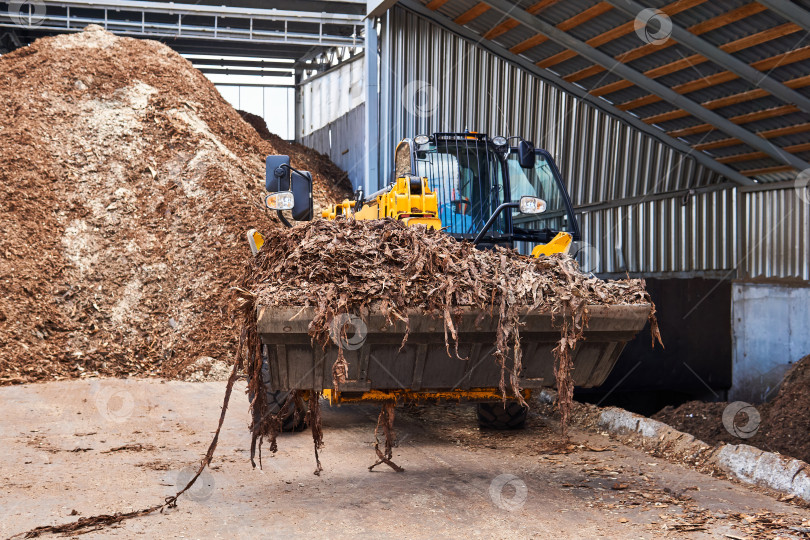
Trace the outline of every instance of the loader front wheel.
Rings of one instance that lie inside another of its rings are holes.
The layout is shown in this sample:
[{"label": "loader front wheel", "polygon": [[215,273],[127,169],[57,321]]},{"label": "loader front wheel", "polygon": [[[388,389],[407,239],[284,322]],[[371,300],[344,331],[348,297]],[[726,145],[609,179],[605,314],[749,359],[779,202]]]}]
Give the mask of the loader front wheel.
[{"label": "loader front wheel", "polygon": [[483,429],[503,430],[524,429],[526,421],[528,409],[516,401],[507,401],[505,404],[501,402],[493,403],[479,403],[477,406],[477,414],[479,427]]},{"label": "loader front wheel", "polygon": [[[288,398],[290,392],[284,391],[272,391],[270,384],[269,360],[264,345],[262,348],[262,380],[266,393],[266,401],[269,413],[276,414],[282,409]],[[293,403],[289,411],[282,420],[282,432],[294,432],[301,431],[306,428],[305,415],[306,417],[306,406],[299,408]],[[249,397],[252,404],[253,398],[252,392]]]},{"label": "loader front wheel", "polygon": [[[282,419],[282,432],[294,432],[301,431],[306,428],[305,417],[306,413],[306,409],[298,409],[296,419],[296,408],[294,404],[289,408],[293,409]],[[268,411],[273,414],[277,414],[281,410],[289,396],[289,392],[283,391],[272,392],[268,387],[267,394],[267,401]]]}]

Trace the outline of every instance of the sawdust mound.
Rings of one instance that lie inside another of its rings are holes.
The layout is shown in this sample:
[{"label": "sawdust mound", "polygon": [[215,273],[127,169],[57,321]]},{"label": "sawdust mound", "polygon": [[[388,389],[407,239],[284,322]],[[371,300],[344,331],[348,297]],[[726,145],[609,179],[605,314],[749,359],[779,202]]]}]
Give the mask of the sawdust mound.
[{"label": "sawdust mound", "polygon": [[[725,443],[751,445],[767,451],[778,452],[810,463],[810,354],[794,364],[786,374],[775,398],[770,402],[755,405],[760,415],[760,428],[753,437],[746,439],[737,438],[725,429],[722,422],[722,415],[728,403],[724,402],[710,403],[695,401],[689,402],[677,407],[666,407],[652,417],[678,429],[689,433],[710,444]],[[742,416],[738,421],[744,424],[748,420]]]},{"label": "sawdust mound", "polygon": [[[508,249],[478,250],[469,242],[458,242],[442,232],[419,227],[408,227],[396,220],[361,221],[341,218],[334,221],[318,220],[286,230],[274,230],[247,272],[240,287],[245,301],[242,337],[242,355],[257,397],[254,409],[262,407],[258,385],[261,362],[260,344],[255,331],[256,319],[255,306],[314,306],[318,312],[309,327],[310,336],[323,346],[327,343],[332,322],[337,316],[347,313],[362,316],[370,308],[381,311],[391,323],[396,319],[407,321],[409,308],[443,317],[448,353],[453,354],[456,337],[454,310],[459,307],[474,307],[497,315],[498,326],[495,356],[502,368],[501,393],[519,398],[519,374],[521,370],[519,334],[521,310],[553,312],[559,315],[561,339],[555,352],[558,360],[557,381],[566,404],[571,402],[570,354],[587,323],[586,306],[590,304],[653,304],[641,280],[604,281],[580,272],[575,261],[566,255],[533,259]],[[345,379],[346,365],[339,348],[333,372],[336,388]],[[254,425],[254,434],[273,436],[273,432]],[[653,308],[650,314],[653,334],[658,335]],[[564,426],[567,412],[560,399]]]},{"label": "sawdust mound", "polygon": [[252,125],[263,139],[270,142],[275,149],[282,154],[298,156],[299,168],[332,180],[332,184],[323,187],[332,188],[328,195],[329,200],[340,200],[345,196],[345,192],[351,192],[353,187],[347,173],[334,164],[328,156],[307,147],[295,141],[288,141],[269,131],[264,119],[257,115],[238,109],[238,112],[246,122]]},{"label": "sawdust mound", "polygon": [[[232,362],[235,331],[228,304],[229,288],[243,272],[245,258],[250,257],[243,234],[250,226],[262,230],[275,226],[275,218],[263,209],[264,155],[280,152],[273,143],[263,140],[221,96],[212,84],[184,58],[158,42],[117,37],[94,25],[80,33],[44,38],[0,58],[0,302],[0,384],[99,374],[109,375],[154,374],[172,376],[202,357]],[[342,194],[329,177],[315,170],[316,204],[324,205],[328,195]],[[303,167],[313,159],[298,146],[290,152],[294,166]]]}]

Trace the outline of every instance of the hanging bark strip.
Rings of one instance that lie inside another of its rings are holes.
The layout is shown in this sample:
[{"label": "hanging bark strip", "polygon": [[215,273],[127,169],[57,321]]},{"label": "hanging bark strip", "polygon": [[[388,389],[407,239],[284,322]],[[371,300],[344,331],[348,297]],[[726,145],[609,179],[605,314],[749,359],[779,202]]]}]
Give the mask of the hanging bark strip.
[{"label": "hanging bark strip", "polygon": [[567,309],[570,310],[570,315],[563,315],[563,321],[561,331],[561,337],[557,346],[552,350],[555,357],[555,375],[557,386],[558,398],[557,402],[561,417],[561,429],[563,437],[567,437],[567,427],[573,405],[573,393],[574,387],[572,375],[573,365],[573,353],[578,342],[582,337],[587,323],[586,304],[583,302],[575,303],[569,300]]},{"label": "hanging bark strip", "polygon": [[186,491],[192,487],[206,467],[210,465],[216,449],[228,406],[234,383],[237,379],[240,365],[236,362],[227,383],[226,390],[218,425],[213,438],[204,457],[201,461],[196,473],[182,490],[178,491],[175,495],[166,498],[163,503],[132,512],[118,512],[114,514],[102,514],[89,517],[81,518],[75,522],[58,525],[40,526],[25,532],[14,535],[8,540],[20,538],[34,538],[46,533],[58,534],[63,533],[77,533],[82,534],[88,532],[102,529],[107,526],[137,517],[144,516],[157,511],[163,512],[167,508],[176,508],[178,500]]},{"label": "hanging bark strip", "polygon": [[[393,427],[394,417],[394,403],[384,403],[381,408],[377,423],[375,430],[375,442],[374,449],[377,455],[378,459],[373,465],[369,466],[369,471],[371,471],[378,465],[384,463],[393,469],[397,472],[404,472],[404,468],[397,465],[392,461],[392,451],[395,435]],[[385,437],[385,451],[380,451],[379,430],[381,426]]]},{"label": "hanging bark strip", "polygon": [[320,397],[320,392],[311,392],[309,402],[309,409],[307,413],[307,422],[311,429],[313,439],[313,443],[316,462],[316,468],[314,474],[319,476],[323,470],[319,458],[319,451],[324,445],[323,440],[320,405],[319,401]]}]

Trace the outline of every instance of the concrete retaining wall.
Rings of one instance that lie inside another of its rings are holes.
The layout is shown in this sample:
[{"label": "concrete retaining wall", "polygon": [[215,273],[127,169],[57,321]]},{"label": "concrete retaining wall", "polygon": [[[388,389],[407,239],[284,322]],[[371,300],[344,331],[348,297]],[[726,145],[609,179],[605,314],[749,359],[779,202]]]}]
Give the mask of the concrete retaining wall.
[{"label": "concrete retaining wall", "polygon": [[772,397],[790,365],[810,353],[810,284],[799,282],[792,284],[752,282],[735,282],[732,286],[732,341],[733,353],[732,386],[729,392],[729,402],[738,400],[753,403],[760,403]]}]

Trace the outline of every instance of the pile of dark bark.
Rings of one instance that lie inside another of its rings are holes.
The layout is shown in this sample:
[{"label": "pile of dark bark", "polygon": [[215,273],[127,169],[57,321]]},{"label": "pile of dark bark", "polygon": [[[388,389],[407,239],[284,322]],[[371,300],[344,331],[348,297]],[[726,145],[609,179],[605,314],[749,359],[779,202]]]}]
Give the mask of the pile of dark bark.
[{"label": "pile of dark bark", "polygon": [[[748,444],[766,451],[778,452],[810,463],[810,354],[797,362],[788,370],[776,396],[769,402],[754,405],[760,417],[758,428],[753,436],[746,438],[740,438],[728,430],[723,423],[723,414],[729,404],[725,402],[713,402],[691,401],[677,407],[667,406],[652,417],[658,420],[688,433],[710,444],[726,443],[733,444]],[[736,423],[744,425],[748,423],[748,419],[743,412],[735,419]]]}]

